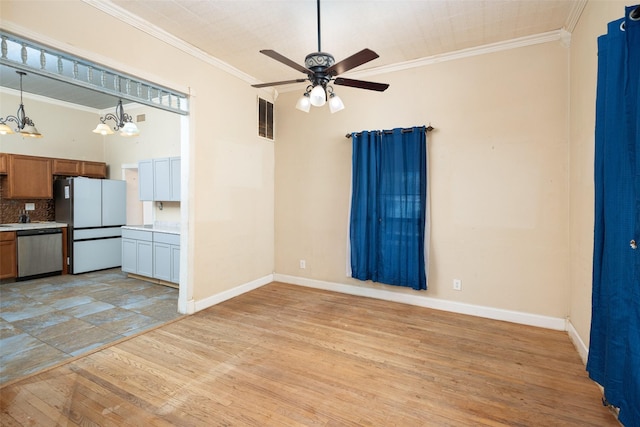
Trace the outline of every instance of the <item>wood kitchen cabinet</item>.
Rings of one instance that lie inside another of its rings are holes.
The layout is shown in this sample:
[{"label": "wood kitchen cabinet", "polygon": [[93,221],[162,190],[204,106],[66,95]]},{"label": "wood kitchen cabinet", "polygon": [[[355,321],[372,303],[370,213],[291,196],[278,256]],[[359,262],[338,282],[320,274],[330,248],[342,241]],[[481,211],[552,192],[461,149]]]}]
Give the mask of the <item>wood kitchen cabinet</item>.
[{"label": "wood kitchen cabinet", "polygon": [[53,198],[53,181],[52,164],[51,159],[47,158],[12,154],[8,157],[7,188],[6,197],[9,199],[49,199]]},{"label": "wood kitchen cabinet", "polygon": [[0,174],[7,174],[8,165],[7,164],[8,160],[7,159],[7,154],[5,153],[0,153]]},{"label": "wood kitchen cabinet", "polygon": [[52,166],[54,175],[70,176],[79,176],[81,172],[81,162],[77,160],[63,159],[52,159]]},{"label": "wood kitchen cabinet", "polygon": [[159,279],[169,282],[179,283],[179,279],[180,239],[180,235],[169,233],[153,232],[153,246],[154,266],[153,277]]},{"label": "wood kitchen cabinet", "polygon": [[81,161],[81,171],[79,175],[92,178],[106,178],[107,172],[106,163],[101,162]]},{"label": "wood kitchen cabinet", "polygon": [[106,163],[100,162],[87,161],[67,159],[52,159],[52,167],[54,175],[67,176],[81,176],[93,178],[106,178],[107,174]]},{"label": "wood kitchen cabinet", "polygon": [[6,231],[4,232],[0,232],[0,279],[14,278],[17,277],[17,261],[16,238],[16,231]]}]

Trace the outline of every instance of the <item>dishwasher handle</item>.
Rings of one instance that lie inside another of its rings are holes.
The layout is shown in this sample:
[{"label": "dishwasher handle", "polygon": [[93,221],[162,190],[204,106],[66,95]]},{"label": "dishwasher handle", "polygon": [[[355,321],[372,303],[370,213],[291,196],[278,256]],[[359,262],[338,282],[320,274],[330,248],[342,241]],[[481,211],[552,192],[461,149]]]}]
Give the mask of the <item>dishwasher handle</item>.
[{"label": "dishwasher handle", "polygon": [[19,237],[20,236],[27,236],[47,234],[58,234],[62,233],[62,229],[60,228],[35,228],[37,229],[21,230],[16,231],[16,235]]}]

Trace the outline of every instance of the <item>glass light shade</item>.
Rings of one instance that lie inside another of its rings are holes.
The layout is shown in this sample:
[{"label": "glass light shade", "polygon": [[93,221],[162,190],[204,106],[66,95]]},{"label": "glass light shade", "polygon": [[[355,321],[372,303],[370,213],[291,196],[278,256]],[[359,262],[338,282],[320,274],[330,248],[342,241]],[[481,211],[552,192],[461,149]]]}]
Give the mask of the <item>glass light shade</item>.
[{"label": "glass light shade", "polygon": [[136,125],[132,122],[126,122],[120,133],[120,135],[128,137],[131,136],[136,136],[140,133]]},{"label": "glass light shade", "polygon": [[20,132],[21,135],[29,137],[37,138],[41,138],[42,136],[35,127],[36,126],[26,124]]},{"label": "glass light shade", "polygon": [[329,104],[330,112],[333,113],[343,110],[345,108],[344,104],[339,96],[332,94],[329,100]]},{"label": "glass light shade", "polygon": [[112,129],[107,125],[103,123],[99,123],[96,127],[92,132],[97,133],[103,135],[110,135],[114,133]]},{"label": "glass light shade", "polygon": [[318,107],[319,107],[323,106],[326,102],[326,96],[325,89],[320,85],[318,85],[314,87],[310,93],[310,101],[311,105]]},{"label": "glass light shade", "polygon": [[300,110],[307,113],[310,111],[311,102],[309,96],[306,92],[304,95],[299,98],[296,105],[296,109]]},{"label": "glass light shade", "polygon": [[14,133],[13,131],[8,125],[4,124],[0,124],[0,135],[12,134]]}]

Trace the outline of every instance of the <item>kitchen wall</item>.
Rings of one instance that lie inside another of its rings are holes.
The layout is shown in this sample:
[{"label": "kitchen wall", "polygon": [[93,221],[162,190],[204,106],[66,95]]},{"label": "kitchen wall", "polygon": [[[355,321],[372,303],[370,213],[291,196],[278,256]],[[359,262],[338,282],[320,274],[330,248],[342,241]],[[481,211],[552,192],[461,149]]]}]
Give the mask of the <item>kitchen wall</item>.
[{"label": "kitchen wall", "polygon": [[[336,86],[335,90],[345,103],[345,110],[332,115],[326,107],[313,109],[307,114],[295,110],[294,106],[302,91],[284,93],[279,96],[276,108],[276,272],[297,277],[383,290],[399,294],[427,296],[438,299],[559,318],[567,317],[569,300],[568,197],[569,160],[568,153],[568,48],[560,40],[536,45],[448,61],[373,77],[369,80],[391,83],[390,88],[382,93]],[[347,230],[350,190],[351,144],[344,134],[356,131],[431,124],[437,129],[428,135],[431,196],[432,241],[428,291],[423,292],[346,278]],[[462,292],[452,290],[453,278],[462,279]],[[299,269],[299,259],[306,259],[306,269]]]},{"label": "kitchen wall", "polygon": [[569,219],[570,241],[570,282],[571,286],[569,312],[571,322],[583,344],[582,355],[586,357],[585,351],[588,347],[591,316],[591,300],[594,211],[594,197],[593,176],[594,154],[595,104],[597,69],[597,37],[607,32],[607,23],[624,16],[624,6],[632,2],[612,1],[589,1],[572,35],[570,73],[571,90],[570,95],[571,106],[570,123],[570,214]]}]

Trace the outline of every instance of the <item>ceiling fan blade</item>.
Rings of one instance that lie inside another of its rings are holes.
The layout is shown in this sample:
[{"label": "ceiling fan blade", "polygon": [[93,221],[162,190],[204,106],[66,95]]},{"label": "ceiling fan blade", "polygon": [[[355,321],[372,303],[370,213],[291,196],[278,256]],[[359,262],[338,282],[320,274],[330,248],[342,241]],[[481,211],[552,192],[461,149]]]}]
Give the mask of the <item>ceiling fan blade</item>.
[{"label": "ceiling fan blade", "polygon": [[339,85],[371,90],[383,92],[389,87],[389,84],[372,82],[351,79],[341,78],[337,78],[334,80],[334,84]]},{"label": "ceiling fan blade", "polygon": [[307,81],[309,79],[305,79],[301,78],[299,79],[290,80],[284,81],[274,82],[258,84],[251,85],[252,87],[257,88],[267,87],[280,85],[296,83],[299,83]]},{"label": "ceiling fan blade", "polygon": [[363,49],[363,50],[337,63],[330,67],[326,70],[327,74],[332,75],[338,75],[379,57],[379,55],[373,51],[369,49]]},{"label": "ceiling fan blade", "polygon": [[260,54],[261,53],[286,65],[306,74],[309,74],[311,71],[304,67],[305,66],[300,65],[293,61],[278,53],[273,50],[260,50]]}]

